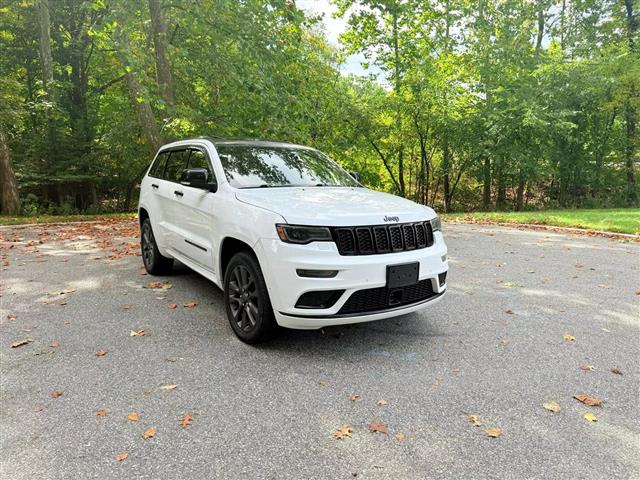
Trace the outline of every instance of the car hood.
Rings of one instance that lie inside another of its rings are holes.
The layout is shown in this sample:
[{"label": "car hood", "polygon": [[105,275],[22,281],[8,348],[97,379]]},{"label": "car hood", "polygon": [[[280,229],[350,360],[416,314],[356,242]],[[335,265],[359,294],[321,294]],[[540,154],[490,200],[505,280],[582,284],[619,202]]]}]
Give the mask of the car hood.
[{"label": "car hood", "polygon": [[333,226],[377,225],[388,223],[399,223],[419,221],[435,217],[435,212],[430,208],[397,196],[362,188],[338,187],[278,187],[274,188],[246,189],[237,191],[236,197],[239,201],[272,211],[282,216],[290,224]]}]

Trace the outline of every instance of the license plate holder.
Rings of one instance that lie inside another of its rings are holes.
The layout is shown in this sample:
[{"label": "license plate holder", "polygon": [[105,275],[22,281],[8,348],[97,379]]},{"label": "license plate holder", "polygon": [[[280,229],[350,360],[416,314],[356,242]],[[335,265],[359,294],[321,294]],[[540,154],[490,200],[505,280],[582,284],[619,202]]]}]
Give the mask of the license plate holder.
[{"label": "license plate holder", "polygon": [[387,288],[396,288],[410,286],[418,283],[420,262],[409,263],[396,265],[391,265],[387,266]]}]

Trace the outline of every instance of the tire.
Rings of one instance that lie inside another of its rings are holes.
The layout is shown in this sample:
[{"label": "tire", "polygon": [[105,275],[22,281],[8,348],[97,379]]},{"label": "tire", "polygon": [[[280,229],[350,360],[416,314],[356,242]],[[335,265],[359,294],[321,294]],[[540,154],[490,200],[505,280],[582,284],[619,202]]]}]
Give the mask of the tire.
[{"label": "tire", "polygon": [[227,316],[232,329],[239,339],[248,344],[255,344],[271,339],[277,332],[277,325],[265,282],[258,262],[255,256],[246,252],[239,252],[232,257],[226,269],[224,281],[224,299]]},{"label": "tire", "polygon": [[143,262],[146,270],[149,274],[156,275],[166,275],[171,273],[173,265],[173,259],[162,256],[157,246],[150,221],[148,218],[143,221],[141,228],[141,247]]}]

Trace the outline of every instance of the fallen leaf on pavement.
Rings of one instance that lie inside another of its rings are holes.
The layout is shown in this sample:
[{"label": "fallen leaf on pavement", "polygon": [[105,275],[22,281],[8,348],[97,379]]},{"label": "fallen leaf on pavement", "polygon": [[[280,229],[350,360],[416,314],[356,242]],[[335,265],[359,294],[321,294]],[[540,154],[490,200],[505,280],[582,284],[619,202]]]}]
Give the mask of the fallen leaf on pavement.
[{"label": "fallen leaf on pavement", "polygon": [[618,368],[617,367],[612,369],[611,368],[611,372],[617,375],[623,375],[622,371]]},{"label": "fallen leaf on pavement", "polygon": [[381,399],[377,401],[376,404],[380,406],[386,405],[389,403],[385,400]]},{"label": "fallen leaf on pavement", "polygon": [[369,426],[369,431],[374,433],[378,432],[379,433],[388,434],[388,427],[382,423],[378,421],[373,421]]},{"label": "fallen leaf on pavement", "polygon": [[586,371],[594,371],[595,369],[595,367],[591,365],[585,364],[581,364],[580,367],[581,370]]},{"label": "fallen leaf on pavement", "polygon": [[128,458],[128,453],[126,452],[121,452],[117,454],[115,458],[118,461],[122,461]]},{"label": "fallen leaf on pavement", "polygon": [[583,415],[583,418],[591,422],[597,422],[598,420],[598,419],[593,413],[589,412],[588,412]]},{"label": "fallen leaf on pavement", "polygon": [[51,392],[51,396],[54,398],[57,398],[61,396],[62,396],[62,392],[59,390],[55,389]]},{"label": "fallen leaf on pavement", "polygon": [[164,385],[161,385],[159,388],[166,390],[172,390],[176,388],[178,386],[175,384],[168,384]]},{"label": "fallen leaf on pavement", "polygon": [[11,348],[16,348],[21,346],[26,345],[33,342],[33,339],[29,338],[27,338],[25,339],[19,340],[14,342],[11,344]]},{"label": "fallen leaf on pavement", "polygon": [[7,318],[7,320],[11,321],[15,321],[17,318],[17,316],[13,314],[8,314],[6,318]]},{"label": "fallen leaf on pavement", "polygon": [[399,434],[394,435],[394,438],[399,441],[404,441],[406,439],[406,435],[402,433],[397,433]]},{"label": "fallen leaf on pavement", "polygon": [[152,427],[148,428],[143,434],[143,438],[146,439],[154,437],[156,433],[156,428]]},{"label": "fallen leaf on pavement", "polygon": [[356,394],[352,394],[349,398],[349,400],[353,402],[357,401],[360,397],[360,396]]},{"label": "fallen leaf on pavement", "polygon": [[108,351],[100,350],[95,353],[95,356],[100,357],[107,355]]},{"label": "fallen leaf on pavement", "polygon": [[496,427],[485,430],[485,432],[489,437],[496,438],[500,436],[501,436],[502,432],[500,428],[494,428]]},{"label": "fallen leaf on pavement", "polygon": [[597,399],[593,397],[591,397],[585,394],[580,394],[578,395],[574,395],[574,398],[579,401],[589,406],[601,406],[602,404],[602,400]]},{"label": "fallen leaf on pavement", "polygon": [[102,417],[106,417],[106,411],[103,409],[101,409],[97,411],[97,416]]},{"label": "fallen leaf on pavement", "polygon": [[183,306],[187,308],[194,308],[197,304],[197,302],[191,302],[189,303],[185,303]]},{"label": "fallen leaf on pavement", "polygon": [[343,426],[339,428],[333,433],[333,437],[338,440],[348,437],[351,437],[351,434],[353,431],[352,427],[348,426]]},{"label": "fallen leaf on pavement", "polygon": [[172,287],[171,283],[167,282],[153,281],[155,282],[150,282],[143,287],[143,288],[152,289],[168,289]]},{"label": "fallen leaf on pavement", "polygon": [[561,408],[559,404],[555,402],[545,402],[547,403],[543,403],[543,407],[547,410],[555,413],[560,412]]},{"label": "fallen leaf on pavement", "polygon": [[173,303],[172,304],[168,304],[168,308],[172,309],[176,309],[177,308],[177,304]]},{"label": "fallen leaf on pavement", "polygon": [[575,336],[572,335],[567,333],[563,335],[563,339],[566,341],[574,342],[576,340]]},{"label": "fallen leaf on pavement", "polygon": [[132,412],[126,417],[131,421],[135,422],[139,421],[139,416],[136,412]]},{"label": "fallen leaf on pavement", "polygon": [[474,415],[468,415],[468,421],[474,424],[474,426],[478,427],[482,425],[482,422],[480,421],[478,416]]},{"label": "fallen leaf on pavement", "polygon": [[133,331],[133,329],[130,333],[130,336],[133,337],[138,337],[145,336],[145,331],[141,329],[142,330]]},{"label": "fallen leaf on pavement", "polygon": [[60,301],[59,304],[60,305],[62,306],[67,305],[67,302],[63,300],[64,301]]},{"label": "fallen leaf on pavement", "polygon": [[514,314],[514,312],[510,309],[509,309],[505,311],[505,313],[510,314]]},{"label": "fallen leaf on pavement", "polygon": [[59,342],[54,340],[50,345],[51,348],[57,348],[61,345],[60,344]]},{"label": "fallen leaf on pavement", "polygon": [[327,386],[328,382],[325,380],[320,380],[318,383],[322,386]]},{"label": "fallen leaf on pavement", "polygon": [[191,416],[187,414],[182,417],[180,425],[183,429],[192,423],[192,418]]}]

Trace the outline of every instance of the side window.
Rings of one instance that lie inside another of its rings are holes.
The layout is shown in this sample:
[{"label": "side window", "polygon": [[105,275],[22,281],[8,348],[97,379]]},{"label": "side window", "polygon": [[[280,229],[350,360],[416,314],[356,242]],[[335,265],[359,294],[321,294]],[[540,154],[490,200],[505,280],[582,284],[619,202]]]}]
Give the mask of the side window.
[{"label": "side window", "polygon": [[191,154],[189,158],[189,168],[202,168],[207,170],[207,182],[211,182],[213,177],[206,155],[202,151],[193,149],[195,150],[191,150]]},{"label": "side window", "polygon": [[150,170],[148,175],[151,176],[161,178],[163,175],[166,164],[167,159],[169,156],[169,152],[163,152],[158,154],[154,163]]},{"label": "side window", "polygon": [[168,160],[163,179],[174,182],[179,182],[183,172],[187,167],[187,163],[190,151],[188,150],[173,150]]}]

